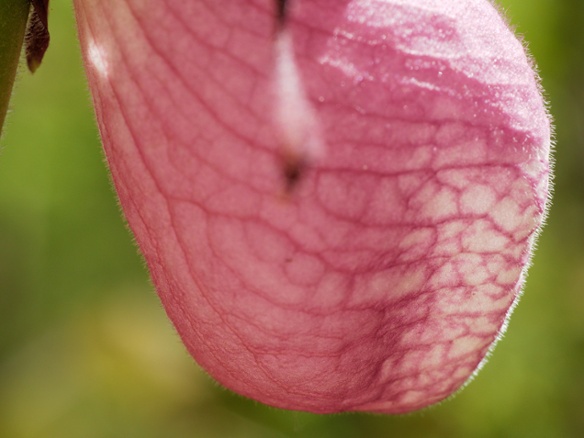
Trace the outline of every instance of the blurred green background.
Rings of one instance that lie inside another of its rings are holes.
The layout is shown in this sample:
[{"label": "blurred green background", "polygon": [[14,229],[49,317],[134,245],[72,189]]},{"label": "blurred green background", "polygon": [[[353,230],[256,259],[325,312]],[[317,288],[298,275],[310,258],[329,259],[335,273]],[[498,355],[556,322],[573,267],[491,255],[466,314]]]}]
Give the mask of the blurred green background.
[{"label": "blurred green background", "polygon": [[82,69],[70,1],[51,2],[52,44],[42,66],[33,77],[21,68],[1,146],[0,165],[0,438],[33,437],[315,437],[584,437],[584,84],[584,2],[577,0],[506,0],[500,2],[519,34],[523,35],[538,64],[557,130],[555,195],[547,226],[541,237],[524,294],[504,339],[480,375],[454,399],[422,412],[404,416],[353,414],[322,416],[276,410],[242,398],[220,388],[198,368],[185,351],[164,314],[121,216],[106,171]]}]

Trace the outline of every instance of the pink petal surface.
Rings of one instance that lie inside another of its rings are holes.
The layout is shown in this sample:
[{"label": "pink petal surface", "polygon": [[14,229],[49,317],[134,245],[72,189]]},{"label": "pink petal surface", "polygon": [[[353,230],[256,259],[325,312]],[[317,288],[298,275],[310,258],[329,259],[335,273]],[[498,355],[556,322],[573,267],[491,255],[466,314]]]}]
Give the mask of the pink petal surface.
[{"label": "pink petal surface", "polygon": [[102,139],[120,201],[167,312],[191,354],[215,379],[234,391],[278,407],[321,412],[360,410],[394,413],[410,411],[440,401],[458,389],[475,372],[502,331],[521,289],[535,235],[544,215],[548,189],[550,125],[534,74],[522,47],[492,5],[486,0],[299,0],[292,3],[290,28],[300,80],[310,116],[290,119],[320,140],[323,147],[289,196],[284,196],[281,154],[287,124],[273,115],[280,99],[275,92],[274,2],[270,0],[165,0],[75,0],[79,30]]}]

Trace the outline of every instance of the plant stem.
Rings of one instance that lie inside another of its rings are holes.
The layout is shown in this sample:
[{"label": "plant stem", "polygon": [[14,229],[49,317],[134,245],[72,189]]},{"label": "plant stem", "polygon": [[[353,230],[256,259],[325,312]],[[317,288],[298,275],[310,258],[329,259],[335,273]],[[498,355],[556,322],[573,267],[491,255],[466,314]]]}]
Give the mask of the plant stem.
[{"label": "plant stem", "polygon": [[3,126],[20,57],[30,6],[29,0],[0,0],[0,134],[1,136]]}]

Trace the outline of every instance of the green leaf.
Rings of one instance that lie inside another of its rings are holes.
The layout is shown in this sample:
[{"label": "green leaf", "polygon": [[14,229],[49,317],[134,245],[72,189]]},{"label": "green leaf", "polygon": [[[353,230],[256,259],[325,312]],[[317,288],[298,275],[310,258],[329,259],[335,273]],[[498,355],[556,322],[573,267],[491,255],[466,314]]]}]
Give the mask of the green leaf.
[{"label": "green leaf", "polygon": [[2,0],[0,3],[0,134],[4,122],[13,85],[18,65],[30,8],[30,4],[29,0]]}]

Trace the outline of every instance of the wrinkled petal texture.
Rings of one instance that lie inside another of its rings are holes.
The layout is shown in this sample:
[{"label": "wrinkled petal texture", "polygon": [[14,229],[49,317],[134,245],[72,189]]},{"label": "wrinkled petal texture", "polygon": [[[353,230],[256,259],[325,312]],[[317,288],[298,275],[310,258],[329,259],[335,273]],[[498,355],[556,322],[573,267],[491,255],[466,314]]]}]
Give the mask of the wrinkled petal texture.
[{"label": "wrinkled petal texture", "polygon": [[283,196],[281,141],[273,117],[275,1],[269,0],[76,0],[76,11],[86,66],[107,158],[124,212],[144,256],[161,299],[187,348],[199,364],[227,388],[274,406],[322,413],[356,410],[392,413],[407,412],[440,401],[459,389],[476,371],[504,329],[523,282],[535,236],[544,216],[548,193],[550,125],[534,72],[523,48],[491,3],[485,0],[300,0],[291,2],[289,25],[299,74],[324,144],[324,153],[309,166],[290,196]]}]

